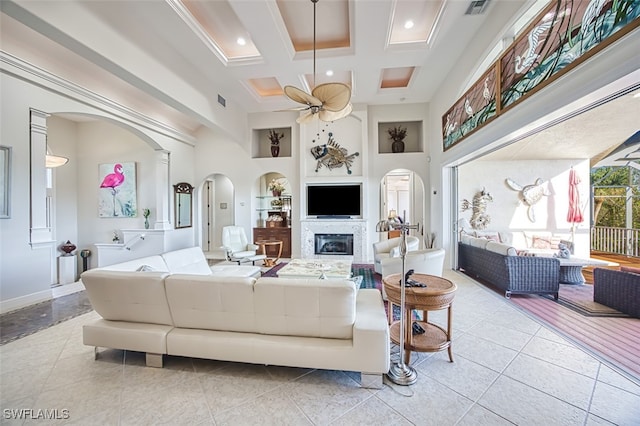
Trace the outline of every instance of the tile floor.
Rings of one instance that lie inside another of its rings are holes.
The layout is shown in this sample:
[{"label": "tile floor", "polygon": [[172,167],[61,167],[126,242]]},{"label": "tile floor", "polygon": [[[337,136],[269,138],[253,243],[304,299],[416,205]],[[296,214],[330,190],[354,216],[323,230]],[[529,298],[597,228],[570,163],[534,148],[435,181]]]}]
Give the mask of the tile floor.
[{"label": "tile floor", "polygon": [[[640,386],[535,321],[504,299],[461,274],[448,270],[444,275],[459,284],[454,306],[454,363],[448,363],[446,352],[412,354],[412,364],[418,372],[418,383],[408,387],[389,384],[380,390],[360,389],[356,373],[251,365],[167,356],[164,369],[144,367],[144,354],[104,349],[96,362],[93,358],[93,348],[82,345],[82,324],[97,317],[94,311],[0,346],[0,424],[54,423],[116,425],[162,424],[217,425],[323,425],[503,425],[640,425]],[[430,319],[442,323],[445,319],[445,311],[430,314]],[[46,415],[69,418],[45,422],[34,417]],[[14,419],[21,409],[33,409],[21,412],[28,417],[27,421]]]}]

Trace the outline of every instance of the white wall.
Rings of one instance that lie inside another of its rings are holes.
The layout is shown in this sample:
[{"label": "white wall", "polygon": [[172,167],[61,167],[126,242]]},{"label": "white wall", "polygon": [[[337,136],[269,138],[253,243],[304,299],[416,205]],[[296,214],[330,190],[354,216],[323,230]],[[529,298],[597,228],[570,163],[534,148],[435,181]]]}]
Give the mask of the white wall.
[{"label": "white wall", "polygon": [[[534,234],[547,231],[567,239],[571,239],[571,225],[566,220],[568,209],[568,188],[569,172],[572,166],[581,179],[579,190],[582,205],[584,209],[585,221],[577,226],[575,232],[575,255],[581,257],[589,257],[589,160],[570,160],[520,161],[474,161],[459,167],[459,203],[463,199],[471,201],[476,193],[484,188],[493,197],[493,202],[488,203],[486,213],[492,218],[487,230],[498,231],[509,237],[512,244],[517,248],[526,248],[524,233]],[[540,177],[547,183],[543,186],[548,192],[549,196],[544,196],[534,206],[535,222],[530,221],[528,214],[528,207],[519,200],[520,193],[510,188],[504,181],[508,178],[523,186],[533,184]],[[458,212],[460,218],[471,219],[472,210]]]},{"label": "white wall", "polygon": [[[636,54],[640,40],[640,30],[637,29],[626,36],[532,96],[525,102],[509,111],[447,151],[442,153],[442,116],[461,95],[460,88],[465,87],[468,73],[460,71],[473,66],[473,59],[463,56],[459,67],[452,71],[449,78],[435,95],[429,119],[428,134],[432,162],[431,183],[440,195],[431,198],[431,224],[434,229],[438,229],[445,239],[443,243],[448,255],[447,265],[455,267],[451,254],[455,251],[455,228],[453,222],[446,218],[455,217],[455,204],[451,168],[471,160],[542,128],[552,122],[568,118],[573,114],[597,103],[611,94],[638,84],[640,80],[640,55]],[[480,50],[487,45],[487,41],[477,38],[470,47],[469,52]]]},{"label": "white wall", "polygon": [[[123,219],[124,222],[112,223],[113,219],[105,222],[97,217],[96,195],[98,164],[122,155],[137,161],[140,155],[143,164],[139,170],[139,206],[159,206],[169,218],[173,209],[171,185],[158,191],[155,181],[155,150],[165,150],[171,153],[169,175],[172,183],[183,181],[193,182],[193,145],[161,131],[156,131],[94,106],[80,94],[62,96],[58,90],[44,89],[36,77],[26,74],[18,78],[3,72],[0,77],[1,94],[0,136],[3,144],[13,148],[10,197],[11,217],[0,221],[0,313],[51,298],[51,284],[55,282],[55,261],[58,254],[57,248],[63,240],[70,239],[81,249],[93,243],[110,241],[109,228],[130,226],[142,228],[143,219]],[[53,115],[48,122],[51,133],[48,140],[52,153],[71,158],[68,164],[54,171],[56,204],[55,219],[56,234],[53,241],[35,245],[30,245],[30,138],[29,113],[30,107]],[[104,122],[73,123],[54,115],[65,112],[79,113],[111,122],[121,127]],[[158,193],[165,195],[166,200],[158,200]],[[187,240],[193,241],[193,231]],[[122,127],[128,128],[129,132],[123,131]]]}]

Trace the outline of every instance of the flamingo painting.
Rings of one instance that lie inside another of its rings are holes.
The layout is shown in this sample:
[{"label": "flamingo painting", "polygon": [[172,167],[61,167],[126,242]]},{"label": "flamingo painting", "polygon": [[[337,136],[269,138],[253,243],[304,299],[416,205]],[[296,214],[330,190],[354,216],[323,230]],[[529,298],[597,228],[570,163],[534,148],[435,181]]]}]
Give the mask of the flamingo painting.
[{"label": "flamingo painting", "polygon": [[102,195],[99,209],[101,217],[131,217],[135,215],[135,163],[117,163],[113,164],[104,164],[100,166],[102,179],[99,188],[102,190],[107,188],[106,194]]}]

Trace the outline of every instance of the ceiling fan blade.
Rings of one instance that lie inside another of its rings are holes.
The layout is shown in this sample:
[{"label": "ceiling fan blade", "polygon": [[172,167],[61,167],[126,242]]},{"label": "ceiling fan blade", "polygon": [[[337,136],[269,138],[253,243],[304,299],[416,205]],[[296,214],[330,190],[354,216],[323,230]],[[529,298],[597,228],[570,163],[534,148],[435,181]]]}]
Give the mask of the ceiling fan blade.
[{"label": "ceiling fan blade", "polygon": [[286,96],[292,100],[299,103],[308,105],[317,106],[321,106],[323,102],[319,99],[293,86],[285,86],[283,90]]},{"label": "ceiling fan blade", "polygon": [[351,94],[351,89],[346,85],[342,83],[324,83],[315,87],[312,92],[312,96],[322,101],[323,109],[336,112],[342,110],[346,107],[350,100]]},{"label": "ceiling fan blade", "polygon": [[301,107],[296,107],[278,110],[273,111],[275,112],[282,112],[301,111],[308,110],[312,107],[310,106],[299,106]]},{"label": "ceiling fan blade", "polygon": [[339,111],[329,111],[324,109],[320,111],[318,115],[319,119],[323,121],[328,122],[334,121],[345,117],[349,115],[352,111],[352,104],[348,103],[346,107]]},{"label": "ceiling fan blade", "polygon": [[312,111],[308,111],[308,112],[300,116],[295,121],[299,124],[305,124],[310,122],[314,120],[315,115]]}]

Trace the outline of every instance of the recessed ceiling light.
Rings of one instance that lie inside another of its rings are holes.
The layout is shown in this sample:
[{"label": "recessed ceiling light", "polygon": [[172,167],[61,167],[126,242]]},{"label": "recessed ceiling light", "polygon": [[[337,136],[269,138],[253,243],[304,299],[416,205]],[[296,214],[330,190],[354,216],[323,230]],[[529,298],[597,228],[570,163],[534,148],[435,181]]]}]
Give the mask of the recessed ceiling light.
[{"label": "recessed ceiling light", "polygon": [[407,20],[404,25],[405,30],[406,29],[410,29],[413,28],[414,24],[415,23],[411,20]]},{"label": "recessed ceiling light", "polygon": [[237,44],[242,46],[246,45],[246,41],[243,37],[239,37],[237,40]]},{"label": "recessed ceiling light", "polygon": [[635,94],[632,96],[635,98],[640,98],[640,92],[639,92]]},{"label": "recessed ceiling light", "polygon": [[334,72],[331,70],[327,70],[326,72],[326,76],[330,76],[329,77],[333,76]]}]

